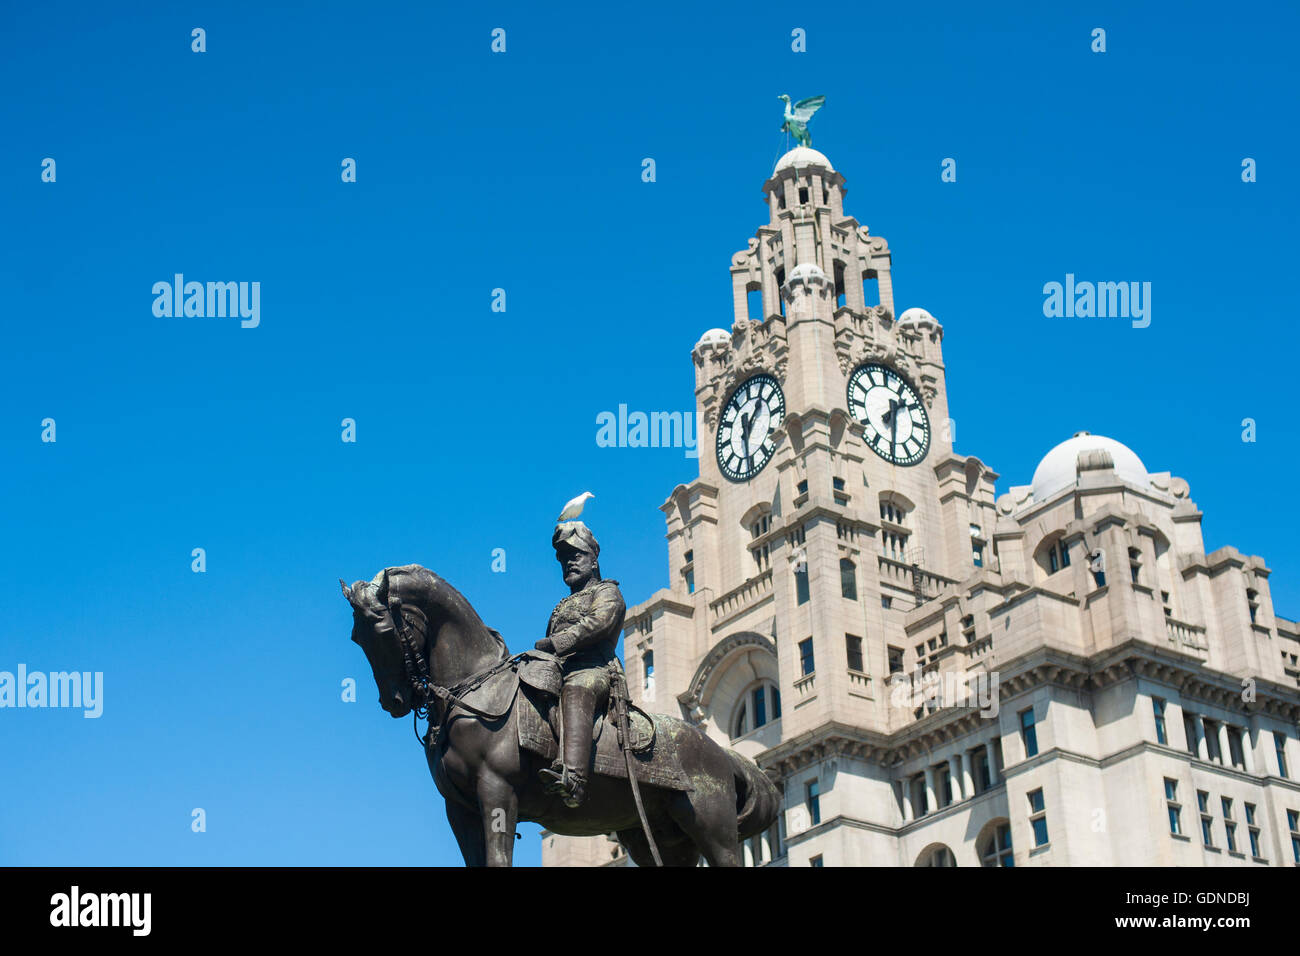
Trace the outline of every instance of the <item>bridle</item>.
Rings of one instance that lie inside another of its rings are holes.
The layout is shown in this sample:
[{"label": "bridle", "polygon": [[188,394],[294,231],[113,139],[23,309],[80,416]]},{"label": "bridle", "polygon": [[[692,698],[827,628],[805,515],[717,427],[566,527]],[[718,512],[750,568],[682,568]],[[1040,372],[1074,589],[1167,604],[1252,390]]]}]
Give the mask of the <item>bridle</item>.
[{"label": "bridle", "polygon": [[[501,719],[509,714],[513,701],[502,714],[489,714],[463,701],[460,697],[476,689],[497,673],[515,664],[521,655],[508,655],[489,667],[449,687],[434,684],[429,666],[410,632],[411,626],[406,617],[407,610],[398,598],[390,596],[388,607],[402,653],[406,676],[415,704],[412,708],[414,734],[423,747],[436,747],[441,739],[444,728],[449,724],[452,707],[458,707],[484,720],[491,721]],[[428,647],[427,619],[419,608],[411,608],[421,638]],[[444,705],[442,723],[433,725],[430,707],[435,699]],[[427,720],[427,734],[422,738],[418,732],[418,721],[421,717]]]}]

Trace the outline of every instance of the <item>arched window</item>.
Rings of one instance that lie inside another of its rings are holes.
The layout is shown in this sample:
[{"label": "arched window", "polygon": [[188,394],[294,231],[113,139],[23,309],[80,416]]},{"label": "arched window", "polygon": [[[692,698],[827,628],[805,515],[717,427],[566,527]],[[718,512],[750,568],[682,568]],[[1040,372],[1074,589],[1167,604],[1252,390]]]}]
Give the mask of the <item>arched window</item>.
[{"label": "arched window", "polygon": [[977,845],[982,867],[1014,867],[1014,858],[1009,821],[1003,820],[989,824]]},{"label": "arched window", "polygon": [[925,850],[917,860],[916,867],[956,867],[957,863],[953,851],[945,845],[935,845]]},{"label": "arched window", "polygon": [[1058,533],[1050,536],[1039,545],[1035,557],[1035,561],[1043,575],[1049,577],[1070,566],[1073,558],[1078,556],[1080,552],[1076,551],[1072,555],[1072,548],[1064,539],[1064,535]]},{"label": "arched window", "polygon": [[885,556],[898,561],[907,560],[910,531],[910,516],[914,506],[905,498],[896,492],[884,492],[879,497],[879,507],[881,522],[880,533],[881,551]]},{"label": "arched window", "polygon": [[857,599],[855,568],[853,561],[843,557],[840,561],[841,589],[842,597],[853,600]]},{"label": "arched window", "polygon": [[775,683],[770,680],[763,680],[749,688],[741,697],[737,705],[731,728],[732,740],[741,737],[781,718],[781,703],[779,691]]}]

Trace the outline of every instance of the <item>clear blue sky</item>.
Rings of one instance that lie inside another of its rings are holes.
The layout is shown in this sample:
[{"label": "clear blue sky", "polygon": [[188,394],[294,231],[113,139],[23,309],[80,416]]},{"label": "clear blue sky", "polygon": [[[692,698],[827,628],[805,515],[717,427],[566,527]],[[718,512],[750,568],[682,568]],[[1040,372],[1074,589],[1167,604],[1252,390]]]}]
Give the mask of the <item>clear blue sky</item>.
[{"label": "clear blue sky", "polygon": [[[1296,514],[1273,493],[1297,467],[1294,371],[1296,8],[1285,4],[889,5],[555,5],[63,3],[9,4],[0,38],[0,228],[4,348],[0,362],[0,571],[8,585],[0,637],[0,669],[104,671],[104,717],[88,721],[75,711],[0,711],[0,864],[365,864],[460,863],[412,729],[380,711],[337,584],[411,561],[439,570],[520,650],[537,639],[562,588],[548,539],[558,506],[585,488],[606,571],[636,603],[667,582],[660,502],[696,468],[679,450],[597,448],[595,416],[606,409],[691,410],[693,342],[731,319],[730,257],[766,218],[759,189],[785,146],[777,94],[828,96],[813,137],[848,179],[847,211],[891,242],[897,308],[924,306],[941,320],[958,452],[978,455],[1012,484],[1026,484],[1044,451],[1081,428],[1124,440],[1149,466],[1188,479],[1210,550],[1228,544],[1267,558],[1278,612],[1300,615]],[[1138,331],[1122,320],[1044,319],[1042,285],[1065,277],[1152,282],[1153,324]],[[179,272],[194,280],[261,282],[261,323],[153,316],[151,286]],[[539,861],[535,828],[526,826],[518,861]],[[359,679],[359,703],[340,702],[343,678]],[[958,160],[958,183],[940,183],[942,158]],[[492,28],[507,29],[507,53],[489,52]],[[358,183],[340,182],[342,158],[357,159]],[[1258,183],[1241,182],[1242,158],[1258,160]],[[1107,29],[1107,53],[1090,52],[1092,28]],[[342,418],[358,421],[358,443],[340,441]],[[207,30],[207,53],[191,53],[191,28]],[[808,52],[790,51],[793,28],[808,29]],[[192,548],[207,549],[207,573],[191,573]],[[207,833],[190,832],[192,808],[207,811]],[[57,444],[39,441],[45,417],[57,420]],[[1244,417],[1257,419],[1258,442],[1240,441]],[[495,287],[507,289],[507,313],[489,311]],[[641,182],[642,158],[657,160],[657,183]],[[43,158],[57,160],[57,182],[40,182]],[[496,547],[507,549],[507,573],[489,568]]]}]

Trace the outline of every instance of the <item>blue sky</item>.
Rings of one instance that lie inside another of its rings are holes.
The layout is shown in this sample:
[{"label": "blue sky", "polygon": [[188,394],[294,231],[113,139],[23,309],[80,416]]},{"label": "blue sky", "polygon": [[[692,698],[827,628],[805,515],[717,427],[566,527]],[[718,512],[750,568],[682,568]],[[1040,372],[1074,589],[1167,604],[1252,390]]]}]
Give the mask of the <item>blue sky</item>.
[{"label": "blue sky", "polygon": [[[636,603],[667,582],[660,502],[697,468],[679,449],[607,449],[594,442],[600,411],[692,409],[691,347],[706,328],[730,325],[729,260],[766,218],[759,189],[785,147],[777,95],[827,95],[813,138],[847,179],[846,211],[891,242],[896,307],[926,307],[941,321],[958,452],[978,455],[1010,484],[1026,484],[1045,450],[1081,429],[1113,436],[1190,483],[1210,551],[1227,543],[1267,559],[1278,613],[1300,615],[1297,520],[1273,492],[1297,464],[1291,288],[1296,250],[1295,7],[1192,4],[793,6],[773,3],[459,7],[427,4],[48,4],[9,7],[0,39],[0,256],[5,346],[0,355],[0,565],[10,593],[0,630],[0,669],[103,671],[104,716],[88,721],[75,711],[0,710],[0,864],[459,864],[459,858],[410,726],[380,712],[336,582],[416,561],[445,575],[517,649],[533,644],[562,588],[548,540],[558,506],[585,488],[606,571]],[[1044,318],[1042,285],[1065,277],[1152,282],[1152,322]],[[151,286],[178,273],[200,281],[260,281],[262,322],[153,316]],[[536,864],[540,849],[529,825],[516,860]],[[340,701],[343,678],[359,680],[360,701]],[[342,158],[357,159],[357,183],[340,182]],[[939,181],[944,157],[957,159],[957,183]],[[1092,28],[1107,30],[1107,52],[1090,52]],[[1241,182],[1242,158],[1257,160],[1258,182]],[[356,419],[358,442],[340,441],[342,418]],[[190,51],[192,28],[206,29],[207,53]],[[56,419],[57,443],[40,442],[42,419]],[[795,27],[808,30],[807,53],[789,49]],[[206,548],[207,573],[190,571],[194,547]],[[506,53],[489,51],[494,27],[506,29]],[[642,158],[656,159],[657,182],[641,182]],[[492,549],[506,549],[507,573],[491,572]],[[507,312],[491,312],[492,289],[507,290]],[[207,832],[190,832],[194,807],[206,810]],[[1258,441],[1241,442],[1245,417],[1257,420]],[[56,159],[56,182],[41,182],[43,158]]]}]

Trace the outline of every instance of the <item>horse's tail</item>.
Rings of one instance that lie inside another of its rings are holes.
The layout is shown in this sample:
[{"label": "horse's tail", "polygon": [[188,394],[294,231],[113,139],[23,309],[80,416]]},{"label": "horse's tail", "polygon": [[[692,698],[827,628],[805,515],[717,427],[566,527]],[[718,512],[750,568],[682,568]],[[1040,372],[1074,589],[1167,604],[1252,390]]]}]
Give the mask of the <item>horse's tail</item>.
[{"label": "horse's tail", "polygon": [[776,820],[780,812],[781,797],[774,783],[752,760],[728,749],[727,754],[732,765],[736,784],[739,838],[743,840],[761,833],[769,828]]}]

